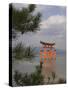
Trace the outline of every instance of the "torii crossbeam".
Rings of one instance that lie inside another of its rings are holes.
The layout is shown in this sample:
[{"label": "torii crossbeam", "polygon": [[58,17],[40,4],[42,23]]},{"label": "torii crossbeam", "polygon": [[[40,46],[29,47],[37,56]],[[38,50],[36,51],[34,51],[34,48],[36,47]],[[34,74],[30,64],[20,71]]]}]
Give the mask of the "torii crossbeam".
[{"label": "torii crossbeam", "polygon": [[40,61],[41,63],[43,58],[45,63],[47,59],[51,61],[51,60],[55,60],[56,58],[56,51],[54,47],[55,45],[55,43],[46,43],[42,41],[39,42],[43,45],[40,49]]}]

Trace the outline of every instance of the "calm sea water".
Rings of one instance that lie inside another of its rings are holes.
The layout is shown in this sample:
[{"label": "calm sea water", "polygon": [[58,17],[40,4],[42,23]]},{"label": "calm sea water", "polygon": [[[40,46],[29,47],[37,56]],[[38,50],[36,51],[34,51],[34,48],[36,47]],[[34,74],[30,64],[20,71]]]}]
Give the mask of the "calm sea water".
[{"label": "calm sea water", "polygon": [[[14,75],[14,71],[17,70],[22,73],[26,73],[27,72],[29,74],[35,71],[35,66],[39,65],[39,63],[40,59],[38,55],[37,58],[36,56],[33,60],[29,61],[23,61],[25,60],[16,61],[16,59],[13,63],[13,68],[12,66],[13,73]],[[57,55],[56,59],[55,70],[58,75],[64,78],[66,77],[66,56],[64,55],[60,55],[62,56]]]},{"label": "calm sea water", "polygon": [[[39,65],[40,58],[38,57],[40,56],[36,56],[33,60],[29,61],[23,60],[17,60],[19,61],[16,60],[13,62],[12,67],[12,77],[14,76],[14,73],[16,70],[22,73],[23,74],[24,73],[28,73],[29,74],[35,71],[36,68],[34,68],[38,65]],[[58,78],[62,78],[66,79],[66,55],[64,54],[62,55],[57,55],[56,59],[55,68],[54,66],[56,74],[60,77]],[[15,82],[13,78],[12,79],[13,85],[14,86],[15,86]]]},{"label": "calm sea water", "polygon": [[[59,77],[66,78],[66,55],[65,54],[63,55],[57,55],[55,65],[54,69],[55,67],[55,72],[57,73]],[[38,63],[40,59],[39,57],[36,57],[35,60],[36,63]]]}]

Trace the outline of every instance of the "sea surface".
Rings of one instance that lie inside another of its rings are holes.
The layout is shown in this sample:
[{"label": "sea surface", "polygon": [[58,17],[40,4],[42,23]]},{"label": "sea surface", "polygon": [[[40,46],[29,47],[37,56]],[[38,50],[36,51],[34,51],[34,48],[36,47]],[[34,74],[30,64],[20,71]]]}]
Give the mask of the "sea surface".
[{"label": "sea surface", "polygon": [[[39,65],[40,59],[38,54],[36,57],[31,60],[26,61],[28,60],[15,60],[12,65],[12,75],[14,75],[14,73],[16,70],[22,73],[26,73],[30,74],[30,73],[34,72],[36,67],[35,66]],[[66,53],[61,51],[62,52],[58,52],[56,58],[56,59],[55,68],[54,66],[56,74],[61,78],[67,79],[66,78]]]}]

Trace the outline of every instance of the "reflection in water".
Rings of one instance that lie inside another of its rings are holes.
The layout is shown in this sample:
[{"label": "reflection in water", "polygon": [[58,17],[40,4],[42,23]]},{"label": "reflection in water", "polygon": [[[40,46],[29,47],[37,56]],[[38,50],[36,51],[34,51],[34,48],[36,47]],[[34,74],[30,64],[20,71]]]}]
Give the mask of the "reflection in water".
[{"label": "reflection in water", "polygon": [[[58,78],[62,78],[66,79],[66,59],[64,54],[63,56],[59,56],[61,57],[57,56],[56,60],[50,62],[47,60],[46,64],[43,64],[43,68],[42,73],[47,76],[45,76],[46,78],[48,75],[51,76],[51,72],[54,71],[56,74]],[[12,69],[13,67],[12,71],[13,69],[13,73],[14,75],[14,71],[17,70],[20,72],[25,73],[27,72],[29,74],[35,71],[35,66],[38,65],[39,65],[40,59],[38,55],[37,57],[33,59],[33,60],[29,62],[30,61],[26,61],[20,60],[22,61],[17,61],[15,60],[13,64],[13,65]],[[47,80],[46,79],[46,81],[47,81]]]}]

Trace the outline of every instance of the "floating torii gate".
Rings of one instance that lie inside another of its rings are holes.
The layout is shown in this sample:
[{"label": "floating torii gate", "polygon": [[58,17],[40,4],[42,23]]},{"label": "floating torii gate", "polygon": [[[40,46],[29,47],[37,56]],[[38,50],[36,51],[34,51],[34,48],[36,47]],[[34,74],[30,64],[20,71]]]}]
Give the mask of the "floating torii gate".
[{"label": "floating torii gate", "polygon": [[52,60],[56,60],[56,50],[54,46],[55,46],[55,43],[46,43],[41,41],[39,42],[43,45],[42,46],[40,49],[40,65],[42,63],[46,63],[47,60],[52,61]]}]

